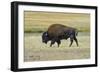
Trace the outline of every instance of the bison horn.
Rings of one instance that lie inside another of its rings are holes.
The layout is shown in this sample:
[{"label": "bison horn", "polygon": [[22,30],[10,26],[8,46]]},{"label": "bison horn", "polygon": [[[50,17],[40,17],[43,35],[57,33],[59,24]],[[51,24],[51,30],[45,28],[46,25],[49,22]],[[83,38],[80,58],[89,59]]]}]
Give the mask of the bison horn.
[{"label": "bison horn", "polygon": [[45,35],[47,36],[48,34],[46,31]]}]

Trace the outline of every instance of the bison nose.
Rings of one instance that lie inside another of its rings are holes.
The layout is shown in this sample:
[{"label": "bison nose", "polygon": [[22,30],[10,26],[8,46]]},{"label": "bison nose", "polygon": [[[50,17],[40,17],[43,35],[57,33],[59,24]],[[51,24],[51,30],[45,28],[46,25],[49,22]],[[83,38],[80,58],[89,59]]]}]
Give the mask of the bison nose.
[{"label": "bison nose", "polygon": [[46,44],[47,44],[47,43],[44,39],[42,42]]},{"label": "bison nose", "polygon": [[45,41],[46,40],[42,40],[43,44]]},{"label": "bison nose", "polygon": [[43,41],[42,41],[43,43],[45,42]]}]

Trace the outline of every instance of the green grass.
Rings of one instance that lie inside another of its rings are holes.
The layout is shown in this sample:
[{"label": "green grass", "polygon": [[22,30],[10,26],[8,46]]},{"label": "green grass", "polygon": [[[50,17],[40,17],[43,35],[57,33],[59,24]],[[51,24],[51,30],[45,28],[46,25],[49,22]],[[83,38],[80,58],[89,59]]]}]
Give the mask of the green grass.
[{"label": "green grass", "polygon": [[89,32],[90,30],[90,15],[88,14],[84,14],[80,13],[82,14],[78,13],[56,13],[50,12],[52,13],[48,12],[37,12],[25,11],[24,16],[25,14],[24,22],[25,20],[24,24],[25,22],[24,27],[25,25],[24,29],[25,33],[40,33],[46,31],[49,27],[51,25],[56,23],[61,24],[67,26],[73,27],[77,29],[78,29],[79,32]]},{"label": "green grass", "polygon": [[[28,28],[23,31],[26,33],[41,33],[47,31],[47,28]],[[77,28],[78,32],[90,32],[90,29],[86,28]]]}]

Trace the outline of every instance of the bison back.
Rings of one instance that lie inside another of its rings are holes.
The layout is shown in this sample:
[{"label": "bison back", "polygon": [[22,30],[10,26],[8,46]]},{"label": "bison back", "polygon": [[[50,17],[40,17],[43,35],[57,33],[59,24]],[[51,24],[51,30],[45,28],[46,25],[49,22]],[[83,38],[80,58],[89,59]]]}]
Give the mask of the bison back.
[{"label": "bison back", "polygon": [[66,30],[67,26],[66,26],[59,24],[55,24],[51,25],[48,29],[48,34],[53,37],[55,37],[63,35],[65,30]]}]

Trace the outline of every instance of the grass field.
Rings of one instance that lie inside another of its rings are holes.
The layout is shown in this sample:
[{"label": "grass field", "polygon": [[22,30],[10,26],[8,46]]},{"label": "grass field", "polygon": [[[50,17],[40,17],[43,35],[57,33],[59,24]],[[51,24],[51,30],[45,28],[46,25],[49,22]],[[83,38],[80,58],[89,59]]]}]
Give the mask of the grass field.
[{"label": "grass field", "polygon": [[63,24],[63,25],[72,27],[76,28],[81,32],[85,32],[83,31],[88,32],[90,31],[90,14],[87,14],[83,13],[85,14],[80,13],[82,14],[78,13],[61,13],[47,12],[37,12],[25,11],[24,14],[25,20],[24,18],[25,24],[24,23],[25,27],[25,30],[24,31],[29,33],[30,32],[37,32],[35,33],[40,32],[46,31],[48,27],[52,24],[57,24],[55,23]]},{"label": "grass field", "polygon": [[37,35],[31,34],[25,34],[25,41],[24,39],[25,43],[25,54],[24,61],[38,61],[53,60],[63,60],[78,59],[83,59],[90,58],[90,44],[89,46],[90,41],[89,34],[81,34],[77,37],[79,42],[79,47],[77,47],[75,41],[72,46],[73,47],[69,47],[70,42],[69,38],[68,40],[63,40],[62,39],[61,44],[59,48],[56,43],[51,47],[50,46],[50,42],[47,43],[49,44],[46,44],[42,43],[41,34],[35,34]]},{"label": "grass field", "polygon": [[[39,61],[56,60],[70,60],[81,59],[85,59],[90,58],[90,33],[89,35],[90,31],[90,16],[89,14],[75,13],[55,13],[51,12],[53,13],[45,12],[37,12],[25,11],[24,14],[24,27],[25,25],[24,30],[24,60],[25,62],[34,61]],[[46,44],[42,43],[42,39],[41,37],[43,32],[46,31],[51,24],[54,24],[57,23],[72,27],[77,28],[79,32],[78,36],[77,37],[77,38],[79,42],[79,47],[77,47],[75,41],[72,45],[72,47],[69,47],[70,42],[69,38],[68,40],[63,40],[62,39],[61,44],[59,48],[56,43],[51,47],[50,46],[50,42],[47,43],[49,44]]]}]

